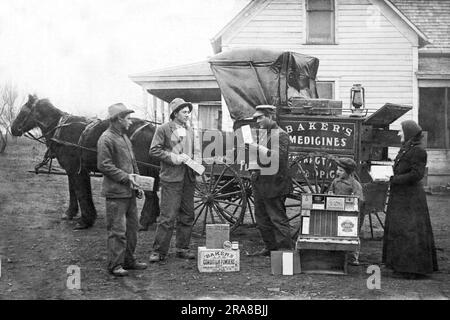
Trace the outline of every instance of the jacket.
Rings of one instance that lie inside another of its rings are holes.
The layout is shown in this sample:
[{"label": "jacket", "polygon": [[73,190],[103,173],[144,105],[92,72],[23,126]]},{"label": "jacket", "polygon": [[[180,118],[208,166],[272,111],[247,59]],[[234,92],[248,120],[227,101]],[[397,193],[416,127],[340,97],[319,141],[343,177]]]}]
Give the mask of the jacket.
[{"label": "jacket", "polygon": [[361,184],[352,176],[350,176],[346,179],[337,178],[332,181],[332,182],[329,189],[333,194],[340,195],[353,195],[358,196],[358,197],[360,201],[364,201],[365,199],[364,200],[363,190]]},{"label": "jacket", "polygon": [[135,191],[131,189],[128,174],[139,174],[138,168],[136,162],[132,148],[132,144],[126,134],[120,133],[117,129],[112,126],[110,126],[100,137],[97,144],[97,164],[99,171],[103,173],[104,176],[102,186],[102,196],[109,198],[131,198]]},{"label": "jacket", "polygon": [[267,136],[268,137],[267,146],[271,146],[271,136],[274,131],[278,132],[279,144],[278,150],[268,150],[273,155],[278,156],[278,170],[275,174],[269,175],[262,174],[258,171],[252,173],[252,179],[253,189],[265,198],[273,198],[287,195],[290,191],[292,183],[288,168],[288,156],[290,140],[287,133],[276,125],[274,125],[273,128],[269,129]]},{"label": "jacket", "polygon": [[179,126],[173,121],[171,121],[162,125],[157,128],[152,141],[150,149],[150,155],[160,160],[161,167],[160,172],[160,180],[167,182],[180,182],[184,180],[184,177],[187,171],[190,181],[195,181],[195,176],[192,170],[184,164],[177,165],[172,161],[171,154],[180,154],[184,153],[192,157],[193,153],[193,138],[194,136],[192,128],[186,128],[186,137],[181,137],[178,133]]}]

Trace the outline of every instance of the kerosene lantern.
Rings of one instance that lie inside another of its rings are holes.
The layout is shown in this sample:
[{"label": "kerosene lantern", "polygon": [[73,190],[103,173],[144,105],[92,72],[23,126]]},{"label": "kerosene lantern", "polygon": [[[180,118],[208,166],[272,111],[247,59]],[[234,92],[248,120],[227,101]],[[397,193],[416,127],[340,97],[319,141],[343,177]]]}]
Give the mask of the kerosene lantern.
[{"label": "kerosene lantern", "polygon": [[365,116],[361,113],[363,113],[363,109],[365,109],[365,91],[361,84],[354,84],[351,89],[350,92],[350,107],[352,111],[352,116]]}]

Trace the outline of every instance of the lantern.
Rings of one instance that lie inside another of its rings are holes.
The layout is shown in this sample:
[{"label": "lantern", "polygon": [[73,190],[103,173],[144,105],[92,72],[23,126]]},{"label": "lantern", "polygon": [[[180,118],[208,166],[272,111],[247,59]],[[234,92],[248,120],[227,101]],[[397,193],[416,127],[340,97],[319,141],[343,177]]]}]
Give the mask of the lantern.
[{"label": "lantern", "polygon": [[365,91],[361,84],[354,84],[351,89],[350,92],[350,107],[352,110],[352,114],[356,116],[361,116],[362,114],[362,109],[365,109]]}]

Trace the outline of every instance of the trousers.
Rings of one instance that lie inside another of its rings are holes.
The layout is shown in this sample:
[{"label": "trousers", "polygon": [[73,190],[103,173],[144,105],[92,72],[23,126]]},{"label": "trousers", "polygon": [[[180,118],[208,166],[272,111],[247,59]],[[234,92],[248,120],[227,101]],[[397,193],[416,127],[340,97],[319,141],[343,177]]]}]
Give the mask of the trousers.
[{"label": "trousers", "polygon": [[134,254],[137,242],[138,222],[138,215],[135,196],[128,198],[106,198],[106,212],[107,234],[107,258],[108,270],[113,271],[117,266],[132,265],[135,261]]},{"label": "trousers", "polygon": [[176,248],[182,250],[189,249],[190,242],[194,217],[194,196],[195,182],[191,181],[186,173],[182,182],[171,182],[161,181],[161,194],[160,217],[153,246],[153,250],[163,255],[167,255],[170,246],[170,242],[176,225]]},{"label": "trousers", "polygon": [[256,223],[266,247],[270,251],[282,249],[292,249],[293,245],[289,223],[284,202],[285,200],[285,196],[270,198],[262,197],[258,192],[254,192],[255,208],[255,215]]}]

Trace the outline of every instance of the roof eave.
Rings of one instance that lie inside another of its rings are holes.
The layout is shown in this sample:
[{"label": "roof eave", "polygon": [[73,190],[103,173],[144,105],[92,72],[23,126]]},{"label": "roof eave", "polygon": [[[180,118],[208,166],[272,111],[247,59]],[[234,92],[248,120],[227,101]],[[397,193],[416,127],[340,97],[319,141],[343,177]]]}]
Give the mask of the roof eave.
[{"label": "roof eave", "polygon": [[428,37],[413,23],[392,3],[388,0],[383,0],[389,7],[407,23],[410,28],[412,28],[425,43],[425,44],[429,44],[431,43]]}]

